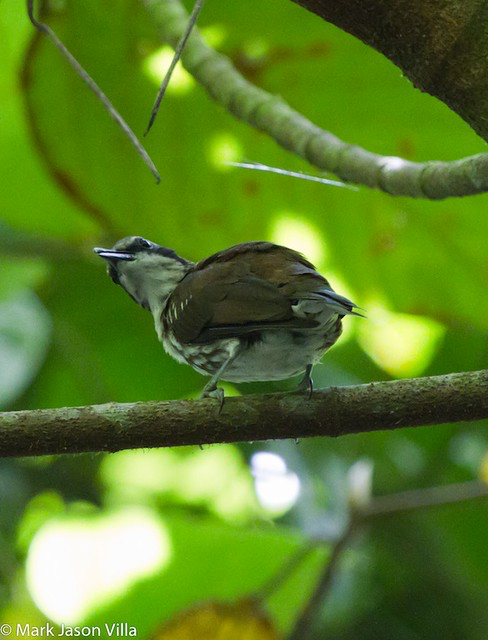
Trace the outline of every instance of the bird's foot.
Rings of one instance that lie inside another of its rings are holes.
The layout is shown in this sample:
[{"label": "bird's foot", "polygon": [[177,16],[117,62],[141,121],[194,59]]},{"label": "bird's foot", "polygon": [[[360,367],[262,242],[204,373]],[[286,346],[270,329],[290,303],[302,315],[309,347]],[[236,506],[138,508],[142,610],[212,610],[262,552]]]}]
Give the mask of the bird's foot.
[{"label": "bird's foot", "polygon": [[218,387],[217,387],[215,383],[208,383],[204,388],[201,395],[201,398],[213,398],[219,400],[219,407],[218,414],[220,414],[223,408],[224,402],[224,390]]},{"label": "bird's foot", "polygon": [[298,392],[304,392],[309,400],[312,397],[313,391],[313,380],[311,376],[312,365],[308,365],[305,371],[304,375],[297,388]]}]

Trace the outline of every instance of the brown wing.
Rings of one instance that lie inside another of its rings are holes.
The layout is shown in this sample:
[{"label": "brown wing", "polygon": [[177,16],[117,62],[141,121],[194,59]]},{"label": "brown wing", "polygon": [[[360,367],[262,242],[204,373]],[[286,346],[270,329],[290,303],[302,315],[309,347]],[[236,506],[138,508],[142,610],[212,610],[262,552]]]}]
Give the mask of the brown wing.
[{"label": "brown wing", "polygon": [[178,286],[170,298],[166,310],[166,320],[180,342],[201,343],[224,337],[238,337],[257,331],[274,328],[299,328],[316,326],[315,321],[294,317],[292,306],[298,291],[314,291],[329,285],[315,270],[312,265],[296,252],[270,243],[245,243],[216,254],[197,264]]},{"label": "brown wing", "polygon": [[[306,267],[315,272],[315,267],[301,254],[289,248],[274,244],[275,243],[260,241],[256,241],[237,244],[216,253],[201,261],[195,265],[195,270],[201,270],[217,262],[225,262],[238,260],[247,255],[253,253],[253,260],[259,259],[262,265],[264,256],[270,257],[273,262],[280,267],[283,263],[283,260],[294,261]],[[279,254],[279,258],[277,261],[277,254]]]}]

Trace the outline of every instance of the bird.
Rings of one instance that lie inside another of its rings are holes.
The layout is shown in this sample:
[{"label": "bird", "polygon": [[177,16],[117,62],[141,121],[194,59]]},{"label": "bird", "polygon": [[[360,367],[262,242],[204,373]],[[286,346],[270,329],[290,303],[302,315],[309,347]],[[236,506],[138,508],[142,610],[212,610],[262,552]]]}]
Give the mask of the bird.
[{"label": "bird", "polygon": [[244,242],[220,251],[196,263],[181,257],[173,250],[139,236],[130,236],[117,241],[111,249],[94,247],[95,254],[107,261],[107,271],[113,282],[122,287],[134,301],[152,314],[157,334],[166,352],[178,362],[187,364],[210,379],[203,389],[202,397],[218,398],[222,406],[225,392],[217,385],[219,381],[242,382],[283,380],[303,374],[298,388],[313,395],[312,368],[342,334],[342,318],[347,315],[360,316],[359,307],[347,298],[335,292],[329,283],[302,254],[292,249],[265,241]]}]

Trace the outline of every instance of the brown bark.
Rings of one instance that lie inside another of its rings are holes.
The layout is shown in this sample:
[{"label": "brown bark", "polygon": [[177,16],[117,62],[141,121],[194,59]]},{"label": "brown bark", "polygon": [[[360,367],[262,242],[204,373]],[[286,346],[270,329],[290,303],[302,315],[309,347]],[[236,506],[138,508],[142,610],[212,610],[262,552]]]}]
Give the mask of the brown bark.
[{"label": "brown bark", "polygon": [[315,392],[310,400],[300,394],[276,394],[226,398],[222,412],[218,415],[218,402],[211,400],[111,404],[82,407],[9,412],[0,413],[0,456],[22,456],[121,450],[142,447],[159,447],[321,436],[333,437],[377,430],[390,430],[402,427],[439,424],[488,418],[488,370],[431,377],[332,388]]}]

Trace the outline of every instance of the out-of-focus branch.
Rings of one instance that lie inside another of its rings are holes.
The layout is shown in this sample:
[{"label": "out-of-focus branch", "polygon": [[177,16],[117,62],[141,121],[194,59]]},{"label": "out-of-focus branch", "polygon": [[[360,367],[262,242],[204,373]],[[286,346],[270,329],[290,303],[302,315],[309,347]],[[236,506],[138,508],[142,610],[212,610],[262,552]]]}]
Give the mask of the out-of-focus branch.
[{"label": "out-of-focus branch", "polygon": [[[380,156],[355,145],[346,143],[331,133],[323,130],[292,109],[282,98],[272,95],[248,82],[236,69],[227,58],[206,45],[195,28],[189,38],[182,56],[184,66],[206,89],[210,95],[238,118],[271,136],[277,143],[321,169],[332,172],[346,181],[384,190],[390,194],[435,199],[476,194],[488,191],[488,154],[481,154],[451,162],[434,161],[423,163],[410,162],[397,157]],[[187,25],[188,15],[179,0],[142,0],[159,29],[163,40],[176,47]]]},{"label": "out-of-focus branch", "polygon": [[488,484],[480,481],[472,481],[423,489],[407,491],[395,494],[375,497],[363,514],[364,519],[370,519],[380,516],[424,508],[447,505],[488,496]]},{"label": "out-of-focus branch", "polygon": [[281,393],[227,398],[219,415],[217,402],[211,399],[202,400],[121,404],[112,403],[103,405],[0,413],[0,456],[21,456],[120,450],[141,447],[158,447],[322,436],[333,437],[376,430],[390,430],[402,427],[439,424],[488,418],[488,370],[333,388],[314,392],[311,399],[299,393]]},{"label": "out-of-focus branch", "polygon": [[306,640],[308,634],[315,622],[317,615],[332,587],[339,568],[343,555],[355,537],[365,525],[380,517],[417,509],[447,505],[488,497],[488,484],[478,481],[467,481],[469,482],[427,488],[372,498],[369,504],[362,509],[352,508],[350,515],[349,522],[335,543],[308,602],[296,622],[288,640]]}]

